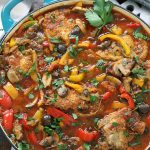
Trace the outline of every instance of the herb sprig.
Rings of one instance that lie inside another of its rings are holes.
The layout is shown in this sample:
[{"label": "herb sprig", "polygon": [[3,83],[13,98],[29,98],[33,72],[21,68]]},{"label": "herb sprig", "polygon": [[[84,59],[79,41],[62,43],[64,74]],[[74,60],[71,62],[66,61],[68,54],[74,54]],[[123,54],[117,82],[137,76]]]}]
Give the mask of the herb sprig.
[{"label": "herb sprig", "polygon": [[111,22],[112,22],[113,18],[113,16],[111,12],[113,7],[113,4],[109,1],[106,2],[105,0],[94,0],[94,7],[92,11],[92,9],[88,9],[85,14],[86,19],[89,21],[90,25],[91,25],[98,28],[100,31],[102,28],[102,27]]}]

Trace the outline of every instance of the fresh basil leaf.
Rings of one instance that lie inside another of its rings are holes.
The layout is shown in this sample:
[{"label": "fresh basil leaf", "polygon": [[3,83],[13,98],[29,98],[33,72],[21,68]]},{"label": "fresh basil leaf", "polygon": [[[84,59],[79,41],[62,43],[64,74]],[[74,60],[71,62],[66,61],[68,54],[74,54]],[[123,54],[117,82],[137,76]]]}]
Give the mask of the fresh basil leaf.
[{"label": "fresh basil leaf", "polygon": [[29,144],[28,144],[24,141],[20,142],[17,143],[18,150],[29,150],[30,148]]}]

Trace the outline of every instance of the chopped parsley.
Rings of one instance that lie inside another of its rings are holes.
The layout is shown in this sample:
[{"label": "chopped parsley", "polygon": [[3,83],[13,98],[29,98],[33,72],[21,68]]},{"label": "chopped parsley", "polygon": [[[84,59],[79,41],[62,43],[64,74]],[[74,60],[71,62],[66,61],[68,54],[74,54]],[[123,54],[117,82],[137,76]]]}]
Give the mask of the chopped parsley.
[{"label": "chopped parsley", "polygon": [[101,70],[105,70],[106,67],[103,65],[105,65],[105,61],[101,59],[97,61],[99,62],[96,63],[96,67]]},{"label": "chopped parsley", "polygon": [[76,120],[78,117],[75,113],[72,113],[72,117]]},{"label": "chopped parsley", "polygon": [[134,141],[130,142],[129,141],[129,146],[133,147],[141,144],[141,135],[137,134],[136,136],[135,134]]},{"label": "chopped parsley", "polygon": [[50,64],[56,59],[53,57],[45,57],[44,61],[49,64]]},{"label": "chopped parsley", "polygon": [[117,127],[118,125],[118,123],[117,122],[113,122],[112,125],[113,127]]},{"label": "chopped parsley", "polygon": [[97,101],[98,99],[99,98],[95,95],[90,95],[90,102],[93,103]]},{"label": "chopped parsley", "polygon": [[94,120],[93,120],[96,125],[100,119],[98,118],[94,118]]},{"label": "chopped parsley", "polygon": [[69,49],[69,53],[71,58],[75,58],[77,55],[78,54],[75,48],[71,45],[70,45]]},{"label": "chopped parsley", "polygon": [[62,43],[62,40],[58,37],[48,37],[50,38],[50,42],[56,44]]},{"label": "chopped parsley", "polygon": [[91,84],[96,87],[98,86],[99,82],[96,78],[94,78],[91,80]]},{"label": "chopped parsley", "polygon": [[132,70],[132,74],[135,76],[140,76],[138,75],[143,76],[145,74],[145,70],[142,68],[135,68]]},{"label": "chopped parsley", "polygon": [[72,68],[67,65],[64,66],[64,71],[67,72],[69,72],[71,69]]},{"label": "chopped parsley", "polygon": [[35,96],[33,95],[35,94],[29,93],[28,96],[29,99],[34,99]]},{"label": "chopped parsley", "polygon": [[23,87],[22,87],[18,84],[16,82],[16,89],[22,91],[23,91]]},{"label": "chopped parsley", "polygon": [[134,37],[138,39],[143,39],[149,41],[150,41],[150,37],[149,37],[145,35],[140,32],[142,28],[143,27],[140,27],[136,29],[133,33]]},{"label": "chopped parsley", "polygon": [[67,150],[67,145],[65,144],[58,144],[57,148],[58,146],[58,150]]},{"label": "chopped parsley", "polygon": [[60,86],[64,84],[64,80],[60,79],[55,79],[52,83],[54,89],[58,89]]},{"label": "chopped parsley", "polygon": [[44,132],[48,134],[50,136],[54,135],[53,134],[53,130],[50,128],[46,126],[44,128]]},{"label": "chopped parsley", "polygon": [[124,131],[124,136],[128,137],[129,135],[128,131]]},{"label": "chopped parsley", "polygon": [[25,45],[19,45],[18,47],[19,51],[23,52],[26,48],[25,49]]},{"label": "chopped parsley", "polygon": [[23,114],[21,113],[17,114],[14,114],[14,117],[17,119],[23,119]]},{"label": "chopped parsley", "polygon": [[91,145],[88,143],[84,143],[84,145],[83,146],[85,150],[91,150]]},{"label": "chopped parsley", "polygon": [[18,150],[29,150],[30,148],[29,144],[28,144],[24,141],[20,142],[17,143]]}]

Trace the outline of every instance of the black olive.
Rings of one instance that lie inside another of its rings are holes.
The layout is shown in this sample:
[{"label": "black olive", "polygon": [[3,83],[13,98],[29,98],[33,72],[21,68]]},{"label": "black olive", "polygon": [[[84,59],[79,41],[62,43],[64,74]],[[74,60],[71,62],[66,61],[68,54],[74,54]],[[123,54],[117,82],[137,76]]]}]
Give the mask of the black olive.
[{"label": "black olive", "polygon": [[43,116],[42,123],[44,126],[50,126],[52,121],[52,117],[51,116],[46,114],[46,115]]},{"label": "black olive", "polygon": [[61,86],[61,87],[57,89],[58,95],[63,98],[67,96],[68,92],[68,90],[65,86]]},{"label": "black olive", "polygon": [[142,103],[140,106],[139,104],[138,111],[143,114],[147,114],[149,112],[150,108],[150,106],[148,104]]},{"label": "black olive", "polygon": [[81,31],[79,27],[80,26],[75,26],[72,31],[71,30],[70,36],[78,36],[79,37],[81,33]]},{"label": "black olive", "polygon": [[84,89],[84,90],[83,92],[84,96],[88,97],[89,96],[89,92],[88,89]]},{"label": "black olive", "polygon": [[107,40],[103,42],[99,45],[98,46],[99,48],[103,50],[107,48],[111,45],[111,41],[109,40]]},{"label": "black olive", "polygon": [[67,49],[66,45],[61,43],[56,46],[57,48],[57,52],[61,54],[62,54],[66,53]]},{"label": "black olive", "polygon": [[145,126],[144,134],[148,134],[149,133],[149,129],[146,127]]}]

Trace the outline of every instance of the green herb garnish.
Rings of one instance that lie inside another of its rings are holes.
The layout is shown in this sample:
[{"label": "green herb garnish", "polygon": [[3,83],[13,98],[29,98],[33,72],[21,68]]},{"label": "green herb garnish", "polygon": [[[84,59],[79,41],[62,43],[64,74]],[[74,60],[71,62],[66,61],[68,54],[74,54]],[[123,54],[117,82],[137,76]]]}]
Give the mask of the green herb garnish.
[{"label": "green herb garnish", "polygon": [[48,134],[50,136],[52,136],[53,132],[54,131],[50,128],[46,126],[44,128],[44,132]]},{"label": "green herb garnish", "polygon": [[88,143],[84,143],[84,145],[83,146],[85,150],[91,150],[91,145]]},{"label": "green herb garnish", "polygon": [[56,59],[53,57],[45,57],[44,61],[49,64],[50,64]]},{"label": "green herb garnish", "polygon": [[101,59],[97,61],[99,62],[96,63],[96,67],[101,70],[105,70],[106,67],[104,66],[105,62],[105,61]]},{"label": "green herb garnish", "polygon": [[72,68],[67,65],[64,66],[64,71],[67,72],[69,72],[71,69]]},{"label": "green herb garnish", "polygon": [[64,84],[64,80],[60,79],[55,79],[52,83],[52,84],[54,88],[54,89],[58,89],[60,86]]},{"label": "green herb garnish", "polygon": [[18,150],[29,150],[30,148],[29,144],[28,144],[24,141],[20,142],[17,143]]},{"label": "green herb garnish", "polygon": [[58,37],[48,37],[50,38],[50,42],[55,44],[62,43],[62,40]]},{"label": "green herb garnish", "polygon": [[90,95],[90,102],[93,103],[97,101],[98,99],[99,98],[95,95]]},{"label": "green herb garnish", "polygon": [[89,21],[90,25],[91,25],[98,28],[100,31],[102,28],[102,27],[111,22],[112,22],[113,18],[112,12],[113,4],[109,1],[105,2],[105,0],[94,0],[94,7],[92,11],[92,9],[88,9],[85,14],[86,19]]},{"label": "green herb garnish", "polygon": [[134,68],[132,71],[133,75],[137,76],[141,75],[139,76],[143,76],[145,74],[145,70],[142,68]]},{"label": "green herb garnish", "polygon": [[143,27],[140,27],[136,29],[133,33],[134,37],[138,39],[143,39],[149,41],[150,39],[149,37],[145,35],[140,32],[142,28]]},{"label": "green herb garnish", "polygon": [[94,78],[91,80],[91,84],[96,87],[98,86],[99,82],[96,78]]},{"label": "green herb garnish", "polygon": [[69,53],[71,58],[75,58],[77,55],[78,54],[75,48],[71,45],[70,45],[69,49]]},{"label": "green herb garnish", "polygon": [[23,119],[23,114],[21,113],[17,114],[14,114],[14,117],[18,119]]},{"label": "green herb garnish", "polygon": [[114,122],[113,121],[112,126],[117,127],[118,125],[118,123],[116,122]]},{"label": "green herb garnish", "polygon": [[72,117],[76,120],[78,117],[75,113],[72,113]]},{"label": "green herb garnish", "polygon": [[34,99],[35,96],[33,95],[35,94],[29,93],[28,96],[29,99]]},{"label": "green herb garnish", "polygon": [[65,144],[58,144],[57,148],[58,146],[58,150],[67,150],[67,145]]}]

